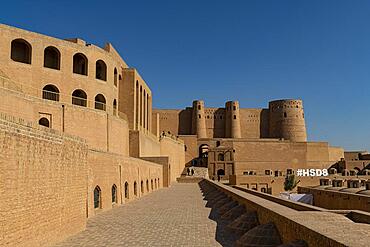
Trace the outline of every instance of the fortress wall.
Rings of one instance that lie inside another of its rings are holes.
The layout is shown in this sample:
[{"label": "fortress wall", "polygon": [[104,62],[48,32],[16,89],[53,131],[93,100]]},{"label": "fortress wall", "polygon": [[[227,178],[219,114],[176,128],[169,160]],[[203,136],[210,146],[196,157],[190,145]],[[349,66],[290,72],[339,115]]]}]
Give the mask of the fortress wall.
[{"label": "fortress wall", "polygon": [[335,163],[341,160],[344,156],[344,152],[343,148],[335,147],[330,147],[328,143],[326,142],[307,142],[307,168],[328,168]]},{"label": "fortress wall", "polygon": [[303,103],[302,100],[288,99],[284,99],[282,100],[277,100],[269,102],[269,134],[271,138],[282,138],[296,142],[307,142],[307,136],[305,124]]},{"label": "fortress wall", "polygon": [[193,135],[183,135],[185,136],[180,135],[179,138],[184,141],[185,147],[186,147],[185,156],[185,163],[188,167],[189,166],[193,163],[190,162],[195,158],[199,156],[198,149],[198,147],[197,136]]},{"label": "fortress wall", "polygon": [[269,114],[267,109],[256,109],[244,108],[240,108],[241,133],[243,139],[244,138],[265,138],[269,137],[268,123],[269,119]]},{"label": "fortress wall", "polygon": [[[251,189],[259,191],[266,189],[266,191],[271,190],[272,195],[279,195],[280,193],[285,191],[284,186],[285,176],[273,177],[275,176],[261,176],[255,175],[257,176],[230,175],[230,183],[233,185],[239,185],[242,187]],[[300,180],[298,186],[316,186],[320,184],[320,179],[323,177],[296,177],[297,181]],[[296,193],[297,187],[292,191]]]},{"label": "fortress wall", "polygon": [[[308,185],[300,185],[298,189],[298,193],[310,194],[314,195],[313,196],[314,207],[315,206],[333,210],[361,210],[366,212],[370,212],[370,208],[369,206],[370,200],[370,196],[368,195],[357,194],[345,192],[333,191],[316,188],[302,187]],[[345,179],[349,179],[346,176]]]},{"label": "fortress wall", "polygon": [[262,109],[251,109],[241,108],[240,111],[241,131],[243,133],[241,133],[243,138],[260,138],[261,134],[261,124],[262,120],[261,117]]},{"label": "fortress wall", "polygon": [[118,110],[126,114],[128,119],[129,127],[131,129],[136,129],[136,106],[137,108],[136,102],[136,98],[135,79],[134,70],[123,70],[123,77],[122,82],[119,86],[119,95]]},{"label": "fortress wall", "polygon": [[110,115],[103,111],[81,107],[69,104],[64,105],[59,102],[45,100],[25,95],[21,93],[15,92],[0,88],[0,97],[4,99],[4,103],[0,105],[0,111],[16,117],[19,117],[37,124],[40,117],[45,117],[49,119],[52,128],[62,132],[64,127],[65,134],[66,133],[85,138],[90,148],[105,151],[113,152],[125,155],[129,154],[128,137],[128,125],[126,121],[120,118]]},{"label": "fortress wall", "polygon": [[176,182],[176,178],[180,177],[184,169],[185,165],[185,154],[184,143],[165,136],[162,136],[160,140],[160,148],[161,156],[168,156],[169,158],[170,172],[169,177],[170,175],[170,182]]},{"label": "fortress wall", "polygon": [[130,156],[138,158],[143,157],[160,156],[160,144],[156,136],[152,135],[147,135],[140,131],[129,130],[129,134]]},{"label": "fortress wall", "polygon": [[[160,135],[163,131],[167,132],[169,131],[174,135],[178,135],[179,131],[179,124],[182,125],[184,124],[190,126],[189,131],[191,128],[191,119],[187,121],[181,122],[179,123],[180,114],[181,110],[158,110],[157,109],[153,110],[153,114],[159,113],[159,133]],[[190,131],[189,133],[186,134],[190,134]]]},{"label": "fortress wall", "polygon": [[287,169],[309,168],[322,169],[327,168],[338,160],[333,161],[329,155],[330,151],[330,148],[326,142],[319,142],[297,143],[286,141],[250,141],[246,142],[233,142],[233,146],[235,150],[234,158],[235,162],[235,175],[242,175],[244,171],[248,171],[252,170],[257,172],[257,175],[264,175],[265,169],[279,170],[286,174]]},{"label": "fortress wall", "polygon": [[[136,69],[132,68],[123,68],[123,80],[119,88],[119,110],[127,115],[130,129],[137,130],[141,130],[146,133],[152,133],[152,93],[149,87],[144,80],[140,75]],[[144,98],[144,92],[146,96]]]},{"label": "fortress wall", "polygon": [[[85,45],[84,42],[76,43],[64,40],[54,38],[4,25],[0,25],[0,33],[2,38],[0,41],[0,66],[5,74],[13,80],[21,84],[23,92],[36,96],[41,97],[42,93],[42,89],[45,85],[50,84],[57,86],[60,92],[60,101],[65,102],[71,102],[71,94],[76,89],[82,89],[87,93],[88,101],[88,107],[94,107],[94,100],[96,95],[100,93],[105,96],[109,113],[113,115],[112,103],[114,99],[118,99],[118,90],[114,83],[114,67],[120,72],[120,68],[128,67],[121,59],[117,59],[116,55],[94,45]],[[32,57],[31,64],[27,64],[13,61],[10,57],[11,45],[11,41],[19,38],[26,40],[32,47]],[[49,46],[56,47],[60,53],[60,70],[52,69],[44,67],[44,49]],[[88,58],[88,76],[73,73],[73,55],[77,53],[82,53]],[[107,67],[107,80],[103,81],[95,78],[96,70],[96,61],[100,59],[103,60]]]},{"label": "fortress wall", "polygon": [[2,114],[0,120],[0,193],[2,197],[0,204],[1,211],[0,224],[0,246],[37,246],[55,243],[84,229],[86,224],[86,197],[87,175],[87,145],[79,139],[60,135],[54,131],[43,127],[34,128],[23,121],[14,122],[15,118],[11,117],[12,121],[5,120]]},{"label": "fortress wall", "polygon": [[204,114],[205,114],[207,137],[210,138],[216,138],[225,137],[225,130],[226,118],[225,109],[223,108],[205,108],[205,110]]},{"label": "fortress wall", "polygon": [[[88,184],[88,216],[90,217],[104,211],[111,209],[116,206],[129,202],[145,195],[157,189],[162,187],[163,175],[163,169],[162,165],[157,164],[139,159],[108,153],[90,150],[88,154],[89,179]],[[93,193],[96,186],[100,186],[101,192],[102,207],[99,209],[94,209],[94,195]],[[116,184],[117,190],[117,203],[112,203],[112,186]],[[128,182],[128,198],[125,198],[125,183]],[[134,192],[134,183],[137,182],[137,196]],[[145,190],[141,191],[141,181],[143,181],[144,189]],[[146,183],[147,179],[149,187],[147,188]],[[156,186],[155,181],[159,181],[158,185]],[[153,190],[151,185],[153,179]]]},{"label": "fortress wall", "polygon": [[191,135],[192,131],[192,112],[193,114],[192,108],[191,108],[188,107],[183,110],[179,111],[179,118],[178,125],[179,123],[178,130],[178,134],[181,135]]},{"label": "fortress wall", "polygon": [[170,183],[169,166],[169,157],[167,156],[161,156],[159,157],[143,157],[140,159],[158,164],[160,164],[162,167],[162,174],[163,179],[161,181],[161,186],[164,187],[169,187],[171,182]]},{"label": "fortress wall", "polygon": [[256,141],[250,141],[246,142],[234,142],[233,146],[235,150],[234,156],[235,164],[235,175],[242,175],[244,170],[256,170],[263,174],[265,169],[269,169],[272,167],[285,171],[292,168],[306,166],[306,145],[297,143],[272,141],[273,142],[266,141],[262,142]]},{"label": "fortress wall", "polygon": [[336,162],[340,160],[342,159],[340,158],[344,158],[344,149],[341,147],[333,147],[329,146],[329,160],[335,162]]}]

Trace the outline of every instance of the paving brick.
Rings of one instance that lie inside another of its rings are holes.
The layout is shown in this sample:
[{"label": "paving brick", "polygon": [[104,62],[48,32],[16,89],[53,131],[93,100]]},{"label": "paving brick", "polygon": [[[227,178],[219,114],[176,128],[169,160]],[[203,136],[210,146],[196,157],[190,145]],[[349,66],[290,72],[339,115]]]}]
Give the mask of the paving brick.
[{"label": "paving brick", "polygon": [[210,208],[205,207],[206,201],[204,200],[200,190],[198,184],[174,184],[172,187],[159,190],[131,203],[118,207],[89,219],[86,230],[56,245],[55,247],[86,246],[166,246],[200,246],[228,246],[227,240],[223,239],[222,245],[216,239],[218,232],[217,223],[209,218]]}]

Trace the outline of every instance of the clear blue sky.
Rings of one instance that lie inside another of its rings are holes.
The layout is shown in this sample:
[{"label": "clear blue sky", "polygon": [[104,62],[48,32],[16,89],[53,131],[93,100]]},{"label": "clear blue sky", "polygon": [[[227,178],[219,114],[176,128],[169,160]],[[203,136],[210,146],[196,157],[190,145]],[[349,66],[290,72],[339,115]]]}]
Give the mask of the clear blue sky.
[{"label": "clear blue sky", "polygon": [[204,99],[207,106],[223,106],[226,100],[238,99],[242,107],[267,107],[269,100],[284,98],[302,98],[304,103],[309,140],[323,141],[352,150],[370,149],[370,0],[315,0],[305,1],[289,0],[199,1],[163,1],[159,0],[137,1],[13,1],[1,3],[0,22],[60,38],[80,37],[90,43],[101,45],[108,41],[112,43],[131,67],[136,67],[154,92],[154,106],[158,108],[182,108],[190,105],[193,99]]}]

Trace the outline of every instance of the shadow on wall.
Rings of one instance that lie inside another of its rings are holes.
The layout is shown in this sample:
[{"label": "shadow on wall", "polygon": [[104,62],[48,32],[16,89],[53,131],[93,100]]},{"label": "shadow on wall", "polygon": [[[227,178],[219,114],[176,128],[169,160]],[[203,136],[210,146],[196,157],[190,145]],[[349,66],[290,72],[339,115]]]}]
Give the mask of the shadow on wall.
[{"label": "shadow on wall", "polygon": [[248,208],[229,197],[224,193],[217,189],[205,180],[203,180],[198,184],[204,196],[204,200],[208,201],[205,206],[211,208],[209,218],[217,222],[216,236],[215,237],[217,242],[226,247],[236,246],[239,247],[246,246],[281,247],[285,246],[308,247],[307,243],[302,240],[295,240],[289,243],[285,244],[282,243],[279,232],[273,223],[260,224],[258,220],[258,216],[256,211]]},{"label": "shadow on wall", "polygon": [[188,108],[184,110],[181,110],[179,114],[178,133],[180,135],[188,135],[193,133],[191,133],[192,123],[192,109],[190,108]]}]

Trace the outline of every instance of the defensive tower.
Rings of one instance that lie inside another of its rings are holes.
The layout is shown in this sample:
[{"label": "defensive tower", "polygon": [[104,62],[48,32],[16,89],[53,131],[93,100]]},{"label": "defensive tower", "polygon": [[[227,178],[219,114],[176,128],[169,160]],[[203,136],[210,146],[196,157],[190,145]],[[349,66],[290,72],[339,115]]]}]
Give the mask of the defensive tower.
[{"label": "defensive tower", "polygon": [[240,114],[239,111],[239,102],[237,101],[229,101],[225,103],[226,112],[226,116],[225,131],[226,137],[233,138],[241,138]]},{"label": "defensive tower", "polygon": [[200,138],[207,138],[206,129],[205,115],[204,106],[204,102],[201,100],[195,100],[197,101],[193,101],[193,111],[192,126],[192,130],[193,134],[197,135],[199,139]]},{"label": "defensive tower", "polygon": [[304,116],[303,104],[302,100],[292,99],[284,99],[282,100],[277,100],[269,102],[269,134],[271,138],[282,138],[296,142],[307,142],[307,137]]}]

